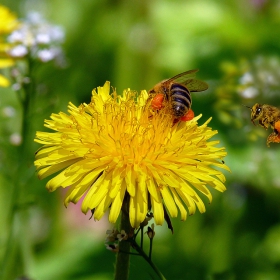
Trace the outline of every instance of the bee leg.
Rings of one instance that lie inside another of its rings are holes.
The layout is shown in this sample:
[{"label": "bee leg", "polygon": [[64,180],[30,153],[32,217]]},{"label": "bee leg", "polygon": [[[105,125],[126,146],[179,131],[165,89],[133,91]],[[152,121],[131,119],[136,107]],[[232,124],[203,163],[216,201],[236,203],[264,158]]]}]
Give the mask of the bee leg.
[{"label": "bee leg", "polygon": [[268,128],[267,120],[265,117],[263,120],[259,120],[259,124],[267,130]]},{"label": "bee leg", "polygon": [[268,136],[267,141],[267,146],[270,147],[269,143],[280,143],[280,134],[275,128],[274,131]]},{"label": "bee leg", "polygon": [[269,143],[273,142],[271,139],[271,135],[269,135],[267,139],[267,144],[266,142],[268,148],[269,147],[270,147]]},{"label": "bee leg", "polygon": [[270,144],[268,143],[274,142],[275,134],[276,133],[271,133],[267,138],[267,147],[270,147]]},{"label": "bee leg", "polygon": [[176,118],[174,118],[173,122],[173,126],[177,123],[178,123],[180,119]]}]

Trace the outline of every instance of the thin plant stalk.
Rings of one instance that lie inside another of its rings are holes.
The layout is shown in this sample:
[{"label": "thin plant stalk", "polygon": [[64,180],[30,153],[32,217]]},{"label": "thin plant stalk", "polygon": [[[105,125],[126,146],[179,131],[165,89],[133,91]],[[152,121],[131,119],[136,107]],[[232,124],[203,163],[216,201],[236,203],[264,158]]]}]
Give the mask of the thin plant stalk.
[{"label": "thin plant stalk", "polygon": [[[166,280],[162,273],[160,271],[152,261],[150,256],[148,256],[141,247],[137,244],[135,240],[133,240],[132,239],[131,244],[133,247],[139,254],[141,256],[146,260],[153,269],[157,275],[158,275],[159,279],[164,280]],[[150,255],[150,253],[148,254]]]},{"label": "thin plant stalk", "polygon": [[[11,271],[14,273],[28,273],[31,261],[30,255],[31,253],[30,248],[28,245],[28,233],[25,231],[29,229],[27,223],[28,220],[26,208],[19,204],[22,194],[21,192],[24,185],[25,179],[23,178],[25,171],[28,155],[26,154],[28,142],[28,137],[30,130],[30,120],[29,118],[32,99],[35,94],[35,87],[33,75],[33,65],[30,58],[27,63],[27,70],[29,82],[22,85],[22,91],[18,93],[18,99],[22,108],[21,137],[22,141],[17,150],[18,158],[15,169],[15,174],[17,174],[14,178],[12,185],[10,205],[7,218],[8,222],[8,238],[6,244],[6,248],[2,263],[0,278],[4,280],[11,279]],[[20,261],[15,257],[19,254],[22,261],[22,268],[17,264],[17,271],[13,270],[15,265],[14,261]],[[22,237],[25,241],[19,241]]]}]

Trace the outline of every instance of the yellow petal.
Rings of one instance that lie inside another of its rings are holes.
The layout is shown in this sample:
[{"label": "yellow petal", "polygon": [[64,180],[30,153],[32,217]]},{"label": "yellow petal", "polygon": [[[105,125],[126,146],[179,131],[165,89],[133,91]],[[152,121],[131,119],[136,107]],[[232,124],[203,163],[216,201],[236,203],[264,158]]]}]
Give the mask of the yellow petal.
[{"label": "yellow petal", "polygon": [[126,186],[125,181],[122,181],[122,186],[117,194],[113,200],[111,207],[110,213],[109,216],[109,220],[111,223],[115,223],[116,222],[120,212],[123,202],[124,197],[126,190]]},{"label": "yellow petal", "polygon": [[162,225],[164,221],[164,213],[163,206],[162,202],[158,202],[152,197],[151,196],[151,201],[154,217],[155,223],[159,225]]},{"label": "yellow petal", "polygon": [[184,221],[186,220],[187,216],[187,212],[178,195],[176,191],[172,189],[171,190],[172,194],[175,202],[179,209],[181,214],[181,220]]},{"label": "yellow petal", "polygon": [[162,188],[161,191],[162,196],[167,209],[172,217],[176,217],[178,213],[178,210],[175,203],[173,198],[170,193],[168,187],[167,188],[166,186]]},{"label": "yellow petal", "polygon": [[8,87],[10,84],[9,80],[2,75],[0,73],[0,87]]},{"label": "yellow petal", "polygon": [[[70,166],[75,163],[79,161],[80,161],[79,157],[78,159],[74,159],[70,160],[50,166],[46,167],[43,168],[38,171],[38,175],[39,179],[43,179],[48,176],[61,170],[62,169],[67,167]],[[39,165],[37,161],[35,161],[35,165],[37,168],[37,169],[41,167],[40,164]]]},{"label": "yellow petal", "polygon": [[10,59],[2,59],[4,58],[0,59],[0,69],[10,67],[14,65],[15,64],[14,60]]},{"label": "yellow petal", "polygon": [[104,196],[104,198],[100,201],[95,209],[94,213],[94,217],[96,220],[100,220],[106,212],[109,206],[112,202],[112,198],[111,198],[108,196]]}]

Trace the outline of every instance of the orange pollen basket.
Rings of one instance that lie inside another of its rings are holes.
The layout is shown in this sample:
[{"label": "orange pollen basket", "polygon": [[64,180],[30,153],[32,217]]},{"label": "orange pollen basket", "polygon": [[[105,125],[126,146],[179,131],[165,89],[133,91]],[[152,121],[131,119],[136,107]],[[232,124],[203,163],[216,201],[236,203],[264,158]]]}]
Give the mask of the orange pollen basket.
[{"label": "orange pollen basket", "polygon": [[194,117],[195,116],[193,111],[194,110],[190,109],[189,110],[184,116],[179,119],[182,121],[186,121],[184,122],[192,120]]},{"label": "orange pollen basket", "polygon": [[274,127],[278,132],[279,134],[280,132],[280,121],[277,121],[274,126]]},{"label": "orange pollen basket", "polygon": [[162,93],[155,95],[155,96],[152,101],[151,104],[152,108],[155,110],[160,110],[163,106],[164,94],[160,94]]}]

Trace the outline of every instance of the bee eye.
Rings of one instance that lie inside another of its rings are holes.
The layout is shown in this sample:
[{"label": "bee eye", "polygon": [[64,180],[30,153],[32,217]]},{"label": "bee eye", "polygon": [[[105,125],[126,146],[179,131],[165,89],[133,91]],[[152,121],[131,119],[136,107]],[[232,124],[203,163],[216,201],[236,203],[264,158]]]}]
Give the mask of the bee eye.
[{"label": "bee eye", "polygon": [[256,113],[257,115],[260,114],[261,110],[260,106],[258,109],[257,107]]}]

